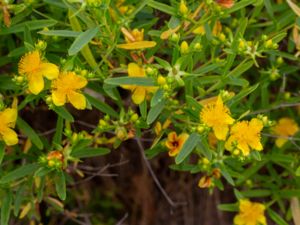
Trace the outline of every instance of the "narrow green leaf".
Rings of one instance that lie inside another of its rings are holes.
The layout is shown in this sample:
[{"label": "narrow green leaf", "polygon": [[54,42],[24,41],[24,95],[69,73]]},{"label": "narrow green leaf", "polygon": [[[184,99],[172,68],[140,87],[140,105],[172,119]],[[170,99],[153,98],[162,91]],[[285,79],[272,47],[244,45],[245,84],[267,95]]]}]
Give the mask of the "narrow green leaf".
[{"label": "narrow green leaf", "polygon": [[74,118],[73,117],[64,107],[59,107],[55,106],[51,109],[54,111],[61,117],[65,119],[70,122],[74,122]]},{"label": "narrow green leaf", "polygon": [[7,191],[7,192],[4,196],[2,200],[1,211],[1,225],[8,225],[9,220],[10,216],[12,200],[13,200],[11,191]]},{"label": "narrow green leaf", "polygon": [[71,156],[77,158],[86,158],[99,156],[108,154],[109,152],[110,154],[110,149],[106,148],[79,148],[81,149],[76,149],[71,152]]},{"label": "narrow green leaf", "polygon": [[235,104],[239,103],[241,99],[242,99],[253,92],[254,91],[256,90],[259,85],[259,83],[256,84],[245,89],[244,89],[236,95],[230,100],[228,104],[229,106],[233,106]]},{"label": "narrow green leaf", "polygon": [[51,30],[47,31],[39,31],[38,33],[43,35],[50,36],[68,37],[77,37],[83,32],[79,32],[70,30]]},{"label": "narrow green leaf", "polygon": [[27,135],[30,140],[31,140],[34,145],[40,149],[43,149],[43,144],[37,133],[27,124],[24,120],[19,117],[17,119],[17,126],[23,131],[25,135]]},{"label": "narrow green leaf", "polygon": [[268,208],[267,211],[269,216],[276,224],[281,225],[289,225],[282,217],[270,208]]},{"label": "narrow green leaf", "polygon": [[154,86],[155,84],[154,80],[152,78],[144,77],[117,77],[115,78],[109,78],[104,81],[104,83],[117,86],[124,85],[129,85],[146,86]]},{"label": "narrow green leaf", "polygon": [[98,100],[95,98],[87,94],[85,94],[86,99],[90,102],[90,104],[94,106],[96,108],[102,112],[107,114],[115,118],[118,118],[119,116],[119,114],[111,107],[107,104]]},{"label": "narrow green leaf", "polygon": [[150,110],[147,117],[147,124],[149,124],[153,123],[158,116],[159,116],[163,109],[165,105],[165,101],[162,101],[160,102],[150,109]]},{"label": "narrow green leaf", "polygon": [[196,146],[201,139],[199,135],[196,133],[192,133],[185,142],[181,150],[177,156],[176,156],[175,160],[176,164],[178,164],[184,161],[190,154]]},{"label": "narrow green leaf", "polygon": [[31,164],[28,164],[20,167],[12,171],[11,171],[5,175],[0,179],[0,184],[8,183],[13,181],[24,177],[31,174],[36,171],[39,167],[39,165],[35,163]]},{"label": "narrow green leaf", "polygon": [[32,20],[34,21],[30,21],[17,24],[8,28],[1,29],[0,33],[0,37],[2,35],[12,34],[25,31],[24,30],[24,27],[27,26],[28,26],[29,30],[34,30],[41,29],[45,27],[55,26],[54,25],[58,22],[54,20]]},{"label": "narrow green leaf", "polygon": [[154,106],[163,100],[164,91],[162,89],[158,89],[153,96],[151,100],[150,105],[152,107]]},{"label": "narrow green leaf", "polygon": [[172,7],[168,5],[158,2],[158,1],[151,0],[146,4],[151,7],[160,11],[167,13],[167,14],[175,16],[176,15],[176,11],[175,8]]},{"label": "narrow green leaf", "polygon": [[58,196],[61,200],[65,200],[66,198],[66,183],[65,176],[63,171],[58,171],[56,174],[55,183],[56,191],[58,195]]},{"label": "narrow green leaf", "polygon": [[58,116],[56,126],[56,131],[53,138],[52,142],[58,144],[60,144],[62,140],[63,130],[63,125],[64,119],[60,116]]},{"label": "narrow green leaf", "polygon": [[239,207],[237,203],[233,203],[229,204],[220,204],[217,206],[219,210],[224,211],[231,212],[235,212],[239,211]]},{"label": "narrow green leaf", "polygon": [[94,38],[99,31],[99,29],[100,28],[96,27],[87,30],[79,35],[72,44],[68,51],[68,54],[71,56],[76,54],[85,46],[89,43],[92,38]]},{"label": "narrow green leaf", "polygon": [[221,164],[220,167],[221,173],[222,175],[227,181],[229,183],[233,186],[235,186],[235,183],[227,169],[225,165]]},{"label": "narrow green leaf", "polygon": [[139,103],[139,108],[142,118],[146,119],[147,115],[147,103],[146,98],[140,105]]}]

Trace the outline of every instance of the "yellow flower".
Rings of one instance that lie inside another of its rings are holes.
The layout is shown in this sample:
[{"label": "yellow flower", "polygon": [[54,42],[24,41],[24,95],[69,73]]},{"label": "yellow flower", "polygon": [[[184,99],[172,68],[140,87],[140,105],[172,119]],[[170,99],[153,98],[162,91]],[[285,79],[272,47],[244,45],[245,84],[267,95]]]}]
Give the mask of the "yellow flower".
[{"label": "yellow flower", "polygon": [[122,44],[118,44],[117,47],[120,48],[130,50],[135,50],[147,48],[151,48],[155,46],[156,46],[156,42],[152,41],[144,41],[144,31],[143,29],[139,31],[138,29],[135,29],[132,31],[131,32],[124,28],[120,28],[123,33],[125,37],[125,41],[128,43]]},{"label": "yellow flower", "polygon": [[168,136],[167,140],[165,144],[166,146],[169,150],[169,156],[175,156],[179,153],[183,146],[183,145],[187,139],[189,135],[185,133],[183,133],[178,136],[177,136],[176,132],[172,132],[168,134]]},{"label": "yellow flower", "polygon": [[0,133],[1,139],[3,139],[6,144],[10,146],[18,143],[18,138],[16,132],[11,128],[14,128],[17,117],[17,109],[15,108],[7,108],[0,112]]},{"label": "yellow flower", "polygon": [[237,225],[267,225],[266,218],[264,215],[265,207],[264,205],[260,203],[252,202],[246,199],[244,199],[239,201],[239,212],[234,218],[234,224]]},{"label": "yellow flower", "polygon": [[86,100],[83,94],[81,94],[80,89],[84,88],[87,84],[87,80],[83,77],[77,75],[73,72],[68,71],[70,72],[61,72],[58,77],[58,78],[52,81],[52,97],[53,103],[57,106],[61,106],[65,104],[66,102],[70,102],[76,109],[85,109],[86,107]]},{"label": "yellow flower", "polygon": [[249,122],[250,121],[242,121],[238,122],[232,126],[230,132],[230,136],[226,142],[225,144],[225,148],[230,151],[235,149],[235,147],[240,150],[241,150],[244,156],[245,156],[249,155],[250,151],[250,147],[251,148],[255,150],[260,151],[264,148],[263,147],[260,141],[260,133],[263,128],[263,124],[261,120],[254,118]]},{"label": "yellow flower", "polygon": [[50,80],[57,78],[59,71],[58,67],[54,64],[46,62],[42,60],[39,51],[34,51],[28,53],[22,57],[19,63],[18,67],[19,73],[26,76],[28,80],[28,88],[30,92],[36,95],[38,94],[43,90],[44,86],[44,81],[43,77],[45,77]]},{"label": "yellow flower", "polygon": [[229,129],[228,125],[233,124],[234,120],[230,115],[230,112],[228,108],[224,105],[221,97],[218,97],[217,101],[215,102],[206,104],[201,111],[200,116],[201,121],[209,127],[213,129],[215,135],[218,140],[225,140]]},{"label": "yellow flower", "polygon": [[[128,85],[122,85],[121,87],[125,89],[131,90],[133,92],[132,97],[132,99],[135,104],[139,104],[143,102],[148,93],[152,93],[156,91],[157,89],[157,87],[153,86],[146,86]],[[145,77],[145,70],[141,67],[135,63],[132,63],[128,64],[128,76],[131,77]]]},{"label": "yellow flower", "polygon": [[289,118],[281,118],[276,125],[272,130],[275,135],[282,136],[282,137],[277,138],[275,142],[276,146],[280,148],[281,147],[288,141],[287,137],[293,136],[295,134],[299,131],[299,128],[297,124],[293,119]]}]

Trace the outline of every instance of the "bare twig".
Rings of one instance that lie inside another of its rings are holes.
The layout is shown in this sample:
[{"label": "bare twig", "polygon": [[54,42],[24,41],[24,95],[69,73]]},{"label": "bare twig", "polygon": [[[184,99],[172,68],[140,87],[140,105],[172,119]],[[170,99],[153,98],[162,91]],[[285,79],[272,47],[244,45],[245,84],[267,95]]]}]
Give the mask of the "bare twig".
[{"label": "bare twig", "polygon": [[115,224],[118,225],[122,225],[125,220],[127,219],[128,215],[128,213],[127,213],[120,219],[122,220],[120,220]]},{"label": "bare twig", "polygon": [[135,139],[139,147],[140,152],[147,168],[151,176],[158,188],[161,192],[169,204],[173,207],[177,207],[181,205],[185,205],[188,203],[184,202],[174,202],[169,196],[164,189],[160,183],[160,182],[157,177],[152,168],[144,152],[144,148],[142,144],[140,139],[137,138]]},{"label": "bare twig", "polygon": [[267,109],[265,109],[254,111],[248,114],[249,115],[254,115],[264,113],[278,109],[283,108],[291,107],[300,106],[300,102],[296,102],[298,103],[282,103],[278,105],[271,107]]}]

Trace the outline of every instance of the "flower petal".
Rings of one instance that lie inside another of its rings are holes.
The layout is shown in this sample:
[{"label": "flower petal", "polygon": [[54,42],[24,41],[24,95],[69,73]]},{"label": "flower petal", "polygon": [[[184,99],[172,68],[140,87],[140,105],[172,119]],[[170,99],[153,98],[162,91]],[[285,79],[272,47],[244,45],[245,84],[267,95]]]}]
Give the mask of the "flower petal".
[{"label": "flower petal", "polygon": [[48,79],[51,80],[57,78],[59,74],[59,70],[57,66],[55,64],[49,63],[41,63],[40,67],[39,68],[40,73]]},{"label": "flower petal", "polygon": [[13,108],[6,108],[4,111],[0,112],[0,119],[1,123],[6,124],[10,124],[12,128],[13,127],[16,121],[17,117],[17,109]]},{"label": "flower petal", "polygon": [[83,94],[73,91],[71,91],[71,92],[67,94],[68,99],[71,104],[77,109],[82,110],[86,108],[86,100]]},{"label": "flower petal", "polygon": [[128,76],[131,77],[145,77],[145,73],[144,69],[137,64],[135,63],[129,63],[128,66]]},{"label": "flower petal", "polygon": [[279,138],[277,139],[276,139],[275,143],[278,148],[281,148],[288,140],[289,139]]},{"label": "flower petal", "polygon": [[146,92],[145,88],[141,87],[137,87],[134,91],[132,95],[132,99],[135,104],[139,104],[143,102],[146,96]]},{"label": "flower petal", "polygon": [[40,93],[43,90],[44,86],[44,82],[43,77],[42,75],[38,73],[35,73],[28,76],[28,88],[30,92],[36,95]]},{"label": "flower petal", "polygon": [[4,129],[1,133],[3,139],[6,144],[7,145],[9,146],[14,145],[18,143],[18,139],[17,135],[15,131],[9,128],[5,128],[7,129]]},{"label": "flower petal", "polygon": [[152,41],[136,41],[138,42],[134,42],[122,44],[118,44],[117,47],[122,49],[131,50],[135,50],[147,48],[151,48],[155,46],[156,46],[156,42]]},{"label": "flower petal", "polygon": [[213,129],[215,135],[218,140],[225,140],[229,129],[228,126],[214,126]]},{"label": "flower petal", "polygon": [[66,94],[63,92],[57,90],[53,90],[52,93],[52,98],[54,105],[59,106],[61,106],[65,104],[66,102]]}]

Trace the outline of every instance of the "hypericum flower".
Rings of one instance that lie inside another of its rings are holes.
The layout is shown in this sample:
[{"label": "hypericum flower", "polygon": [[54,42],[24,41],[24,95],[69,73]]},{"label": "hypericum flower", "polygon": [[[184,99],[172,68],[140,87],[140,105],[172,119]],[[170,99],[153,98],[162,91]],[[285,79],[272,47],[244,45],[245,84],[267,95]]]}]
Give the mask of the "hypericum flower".
[{"label": "hypericum flower", "polygon": [[63,106],[66,102],[70,102],[75,108],[80,109],[85,109],[86,107],[86,100],[83,94],[82,95],[80,89],[84,88],[87,84],[87,80],[83,77],[77,75],[73,72],[67,71],[69,72],[61,72],[58,77],[58,78],[52,81],[52,98],[54,105],[59,106]]},{"label": "hypericum flower", "polygon": [[152,41],[144,41],[144,31],[143,29],[139,31],[138,29],[135,29],[130,32],[126,28],[122,27],[121,30],[123,32],[125,39],[127,43],[123,44],[118,44],[117,47],[120,48],[130,50],[135,50],[147,48],[151,48],[155,46],[156,46],[156,42]]},{"label": "hypericum flower", "polygon": [[234,0],[216,0],[217,4],[218,4],[223,7],[225,8],[229,8],[233,7],[234,3]]},{"label": "hypericum flower", "polygon": [[276,146],[280,148],[281,147],[289,140],[287,138],[296,134],[299,130],[298,124],[292,119],[290,118],[281,118],[275,126],[273,127],[272,132],[276,135],[280,136],[282,137],[278,137],[275,142]]},{"label": "hypericum flower", "polygon": [[17,116],[17,109],[15,108],[7,108],[0,112],[0,136],[3,141],[9,146],[14,145],[18,143],[18,138],[16,132],[11,128],[14,128],[16,122]]},{"label": "hypericum flower", "polygon": [[169,150],[169,156],[175,156],[179,153],[183,146],[189,135],[185,133],[183,133],[178,136],[177,136],[176,132],[170,132],[168,135],[168,136],[167,140],[165,144],[166,146]]},{"label": "hypericum flower", "polygon": [[250,148],[255,150],[260,151],[264,148],[263,147],[260,141],[260,137],[261,137],[260,133],[263,128],[263,124],[262,121],[256,118],[252,118],[250,122],[248,121],[242,121],[238,122],[231,127],[230,132],[230,136],[226,142],[225,144],[225,148],[230,151],[234,150],[236,148],[242,151],[243,155],[245,156],[249,155],[250,151]]},{"label": "hypericum flower", "polygon": [[36,95],[40,93],[43,89],[44,87],[44,81],[43,77],[45,77],[50,80],[54,79],[58,77],[59,71],[58,67],[54,64],[43,61],[41,57],[40,52],[36,50],[28,53],[23,56],[20,61],[18,67],[19,73],[26,76],[28,80],[28,88],[30,92]]},{"label": "hypericum flower", "polygon": [[203,123],[209,127],[213,129],[215,135],[218,140],[225,140],[229,129],[228,125],[232,124],[234,123],[234,119],[230,116],[230,112],[228,108],[224,105],[221,97],[218,97],[217,101],[213,103],[209,103],[205,105],[204,106],[200,113],[200,118]]},{"label": "hypericum flower", "polygon": [[[157,89],[157,87],[153,86],[146,86],[128,85],[122,85],[121,87],[125,89],[131,90],[133,92],[132,95],[132,99],[135,104],[139,104],[143,102],[148,93],[152,93],[156,91]],[[131,77],[145,77],[145,70],[137,64],[135,63],[129,63],[128,66],[128,76]]]},{"label": "hypericum flower", "polygon": [[267,225],[266,218],[264,215],[265,207],[262,203],[252,202],[246,199],[244,199],[239,201],[239,212],[234,218],[234,224],[237,225]]}]

